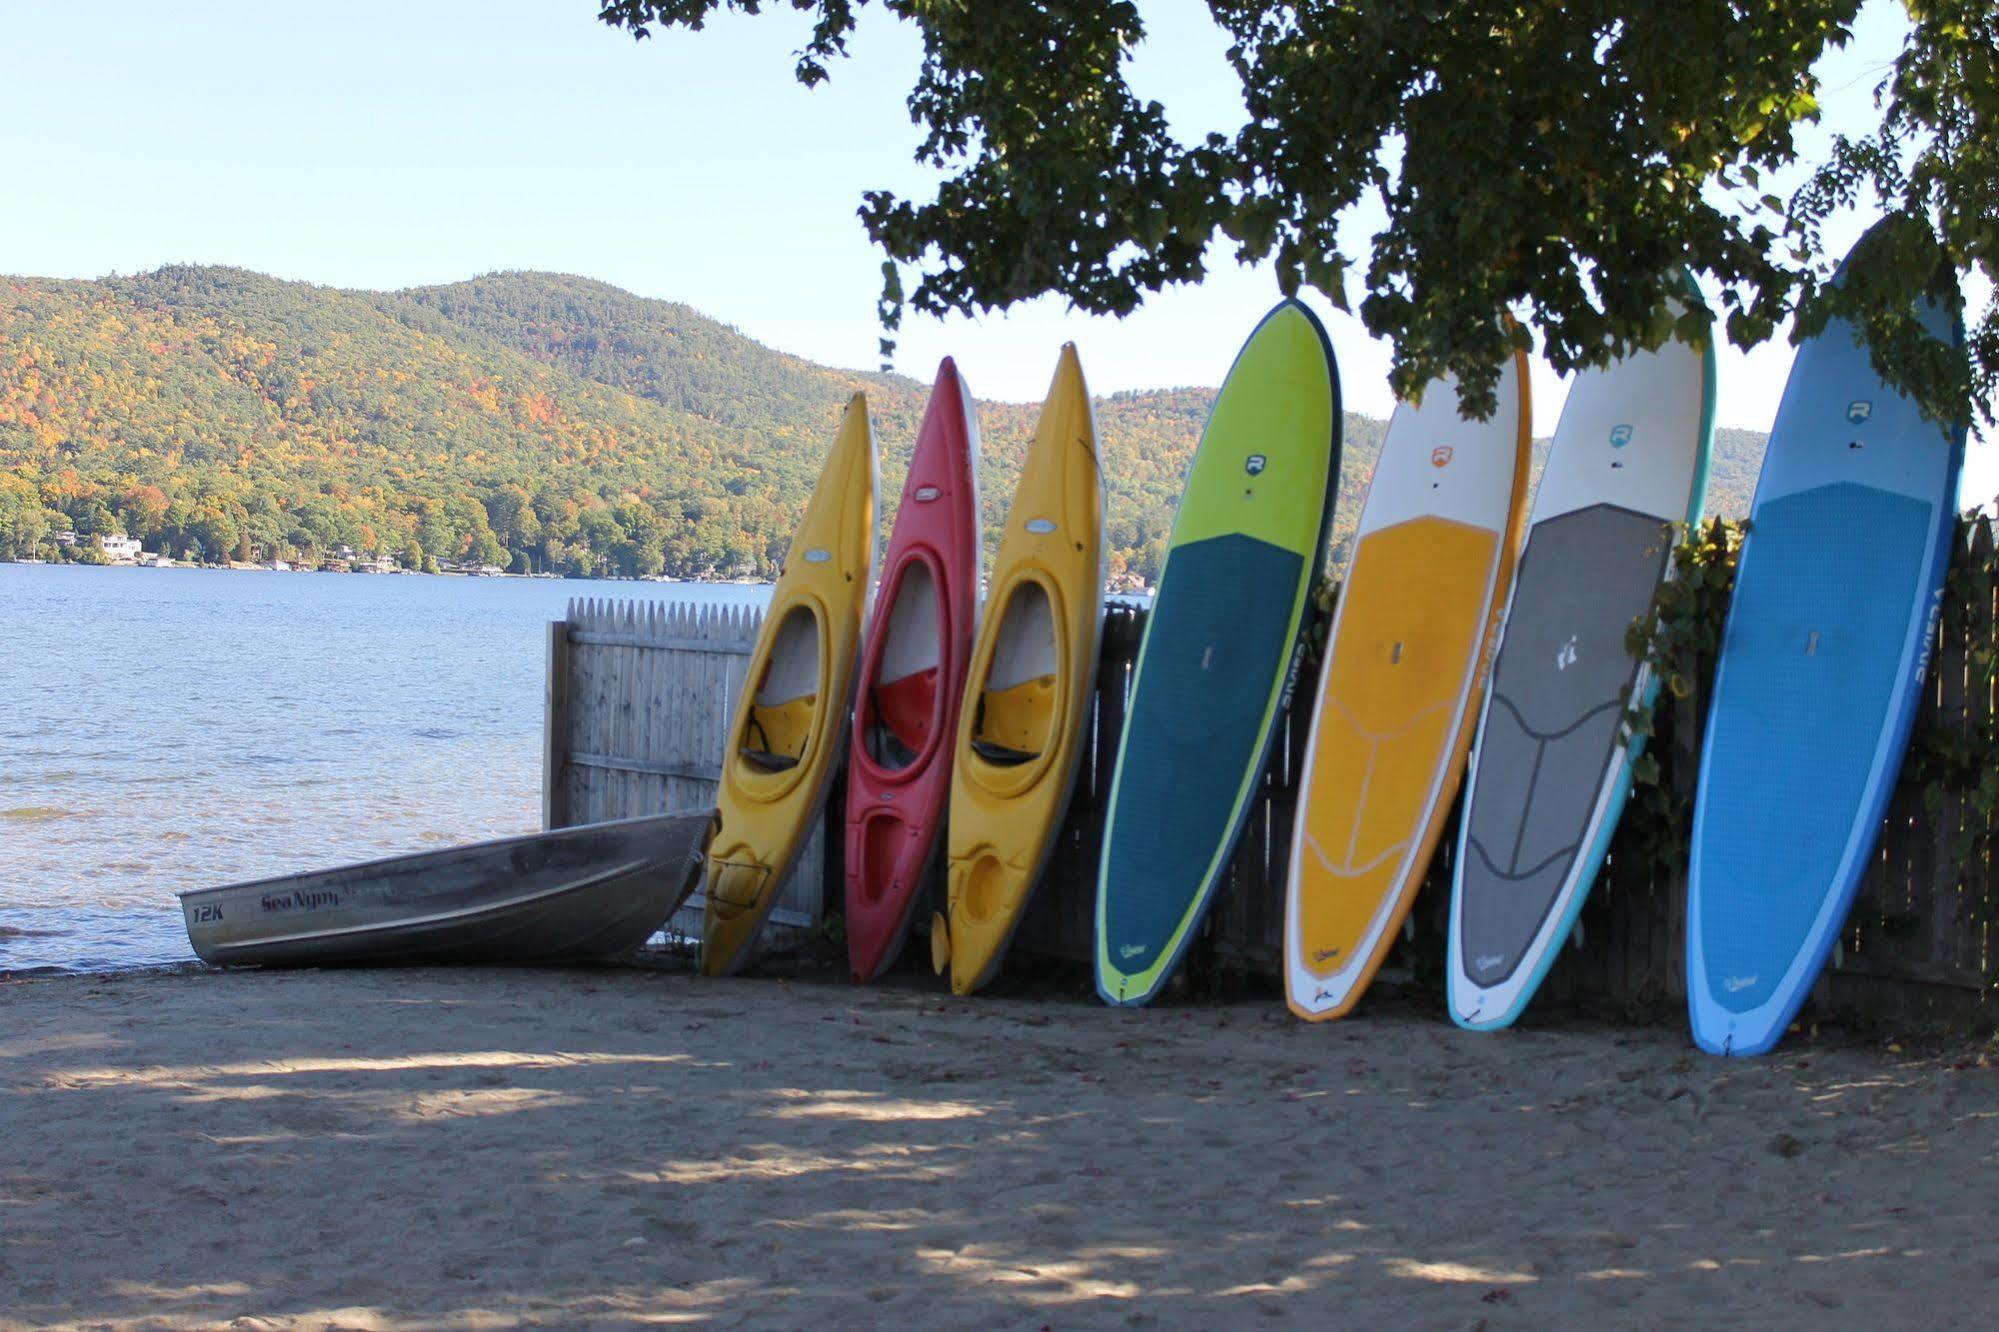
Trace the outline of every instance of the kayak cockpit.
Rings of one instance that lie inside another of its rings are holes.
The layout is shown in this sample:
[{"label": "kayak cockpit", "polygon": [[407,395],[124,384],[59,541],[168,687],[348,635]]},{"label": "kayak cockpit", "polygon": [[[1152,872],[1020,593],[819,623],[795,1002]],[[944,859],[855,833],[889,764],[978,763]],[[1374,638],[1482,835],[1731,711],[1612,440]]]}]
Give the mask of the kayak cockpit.
[{"label": "kayak cockpit", "polygon": [[1057,719],[1060,658],[1051,603],[1046,590],[1038,581],[1024,580],[1011,591],[1001,612],[1002,620],[984,679],[979,684],[969,745],[974,754],[994,766],[1017,767],[1041,757],[1053,740]]},{"label": "kayak cockpit", "polygon": [[746,713],[735,751],[754,770],[773,773],[794,769],[805,759],[819,707],[819,635],[816,617],[807,606],[793,606],[778,629],[760,681]]},{"label": "kayak cockpit", "polygon": [[862,675],[869,683],[860,702],[860,734],[868,761],[890,773],[904,770],[922,761],[942,727],[940,684],[945,625],[936,576],[928,559],[917,558],[906,561],[894,578],[885,631],[877,649],[878,657]]}]

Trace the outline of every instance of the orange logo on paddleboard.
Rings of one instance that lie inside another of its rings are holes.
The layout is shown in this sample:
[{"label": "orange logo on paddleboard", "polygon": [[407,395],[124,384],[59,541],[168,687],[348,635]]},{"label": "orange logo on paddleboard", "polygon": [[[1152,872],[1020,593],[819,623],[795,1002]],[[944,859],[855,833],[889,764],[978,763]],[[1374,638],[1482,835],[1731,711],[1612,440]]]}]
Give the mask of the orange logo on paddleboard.
[{"label": "orange logo on paddleboard", "polygon": [[1432,450],[1431,461],[1433,466],[1440,469],[1448,465],[1454,456],[1454,449],[1450,446],[1437,446]]}]

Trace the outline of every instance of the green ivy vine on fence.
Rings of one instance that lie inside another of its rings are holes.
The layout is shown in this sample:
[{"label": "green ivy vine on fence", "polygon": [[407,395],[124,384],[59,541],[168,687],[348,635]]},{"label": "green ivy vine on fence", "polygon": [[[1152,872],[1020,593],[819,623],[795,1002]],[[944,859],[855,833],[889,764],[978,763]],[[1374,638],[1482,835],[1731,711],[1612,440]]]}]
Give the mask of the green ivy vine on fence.
[{"label": "green ivy vine on fence", "polygon": [[1962,645],[1963,717],[1946,719],[1958,724],[1920,728],[1913,737],[1905,779],[1921,783],[1926,810],[1934,817],[1945,815],[1948,801],[1962,801],[1951,870],[1981,920],[1999,919],[1999,888],[1990,872],[1999,822],[1999,716],[1995,716],[1995,690],[1999,690],[1999,640],[1995,640],[1995,599],[1999,599],[1999,552],[1995,551],[1995,521],[1966,514],[1960,521],[1940,619],[1942,643]]},{"label": "green ivy vine on fence", "polygon": [[[1633,766],[1633,789],[1617,834],[1617,849],[1675,874],[1685,867],[1691,831],[1692,803],[1704,711],[1720,646],[1746,522],[1715,519],[1705,523],[1674,525],[1671,567],[1644,616],[1634,621],[1627,633],[1626,649],[1648,666],[1660,686],[1651,700],[1625,697],[1627,734],[1646,737],[1646,750]],[[1696,768],[1681,772],[1679,766],[1690,763]]]}]

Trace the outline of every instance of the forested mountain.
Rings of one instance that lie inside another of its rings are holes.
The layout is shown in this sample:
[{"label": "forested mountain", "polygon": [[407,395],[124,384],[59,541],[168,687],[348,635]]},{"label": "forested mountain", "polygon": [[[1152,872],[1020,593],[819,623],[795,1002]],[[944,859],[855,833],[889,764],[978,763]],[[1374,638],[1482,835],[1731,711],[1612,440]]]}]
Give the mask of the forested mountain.
[{"label": "forested mountain", "polygon": [[[208,558],[315,558],[342,545],[419,566],[440,559],[573,573],[767,573],[781,557],[845,402],[856,389],[867,390],[883,455],[885,500],[897,494],[928,386],[907,378],[833,369],[774,351],[691,309],[570,276],[518,272],[395,293],[345,292],[214,267],[169,267],[150,274],[82,282],[0,277],[0,556],[25,552],[53,529],[137,535],[151,547]],[[1213,390],[1175,389],[1111,395],[1098,401],[1114,567],[1153,572]],[[1039,404],[980,403],[986,516],[995,524],[1006,506]],[[1339,529],[1349,531],[1383,434],[1383,423],[1349,414]],[[1742,435],[1717,460],[1715,502],[1726,511],[1745,507],[1761,436]],[[979,367],[961,367],[976,391]]]}]

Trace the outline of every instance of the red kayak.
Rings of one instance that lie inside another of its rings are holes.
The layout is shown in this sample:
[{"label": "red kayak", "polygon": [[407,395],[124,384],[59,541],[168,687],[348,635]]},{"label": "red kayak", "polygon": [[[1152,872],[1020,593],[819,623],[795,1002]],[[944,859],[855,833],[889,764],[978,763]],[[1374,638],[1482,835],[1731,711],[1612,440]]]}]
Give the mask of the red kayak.
[{"label": "red kayak", "polygon": [[957,712],[968,668],[978,606],[980,523],[977,483],[978,437],[974,404],[952,359],[942,361],[925,413],[882,567],[882,580],[862,658],[850,754],[845,853],[847,933],[851,970],[858,983],[875,979],[896,959],[909,929],[948,807]]}]

